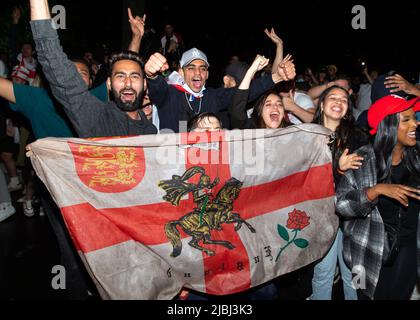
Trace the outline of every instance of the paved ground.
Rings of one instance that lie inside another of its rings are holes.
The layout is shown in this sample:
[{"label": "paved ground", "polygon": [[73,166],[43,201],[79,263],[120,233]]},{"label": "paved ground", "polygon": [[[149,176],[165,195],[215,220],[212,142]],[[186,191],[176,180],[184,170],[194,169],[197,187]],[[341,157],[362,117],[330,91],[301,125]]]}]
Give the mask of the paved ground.
[{"label": "paved ground", "polygon": [[20,196],[19,192],[14,192],[12,196],[14,200],[14,205],[17,210],[16,214],[0,224],[0,299],[5,300],[18,300],[61,299],[65,298],[65,293],[52,289],[51,284],[53,275],[51,271],[54,265],[58,265],[60,258],[54,235],[46,216],[38,216],[39,206],[36,207],[36,215],[31,218],[27,218],[23,213],[22,204],[17,204],[16,199]]}]

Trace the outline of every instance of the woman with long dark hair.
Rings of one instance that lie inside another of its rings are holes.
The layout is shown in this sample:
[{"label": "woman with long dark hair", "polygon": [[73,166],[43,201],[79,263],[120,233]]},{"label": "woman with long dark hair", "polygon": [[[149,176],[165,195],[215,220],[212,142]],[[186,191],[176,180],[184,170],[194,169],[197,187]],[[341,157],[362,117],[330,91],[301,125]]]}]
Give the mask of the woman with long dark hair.
[{"label": "woman with long dark hair", "polygon": [[[313,123],[322,125],[334,132],[335,140],[330,144],[333,160],[333,168],[335,184],[337,185],[343,173],[351,169],[355,170],[359,168],[363,159],[357,153],[353,153],[356,149],[368,142],[368,134],[355,125],[351,105],[349,101],[349,93],[345,88],[334,85],[325,90],[320,97],[318,103],[318,107],[314,117]],[[312,293],[311,300],[331,300],[335,272],[338,258],[343,283],[344,295],[346,300],[357,300],[357,295],[352,286],[352,276],[351,272],[345,265],[342,254],[342,224],[341,222],[335,240],[326,256],[315,265],[312,283]]]},{"label": "woman with long dark hair", "polygon": [[269,91],[260,97],[255,104],[251,117],[249,127],[252,128],[265,128],[274,129],[287,127],[290,123],[286,120],[285,115],[285,110],[283,105],[282,98],[277,92],[273,91]]},{"label": "woman with long dark hair", "polygon": [[337,189],[337,211],[346,219],[344,231],[344,257],[347,264],[352,268],[360,282],[359,299],[409,299],[420,273],[420,234],[418,226],[420,207],[420,146],[416,139],[417,120],[414,113],[420,110],[420,102],[418,98],[409,101],[393,95],[377,100],[368,110],[368,119],[372,135],[376,134],[373,145],[362,146],[357,152],[364,157],[363,164],[359,170],[346,172]]},{"label": "woman with long dark hair", "polygon": [[[229,108],[229,115],[232,128],[243,129],[252,129],[269,128],[274,129],[286,127],[289,123],[285,120],[285,110],[283,105],[281,96],[276,91],[269,91],[262,95],[255,103],[251,118],[248,118],[246,109],[249,93],[250,84],[256,73],[267,65],[269,60],[258,54],[252,65],[248,70],[237,91]],[[282,81],[287,81],[294,78],[296,74],[294,65],[289,54],[279,65],[279,74]]]}]

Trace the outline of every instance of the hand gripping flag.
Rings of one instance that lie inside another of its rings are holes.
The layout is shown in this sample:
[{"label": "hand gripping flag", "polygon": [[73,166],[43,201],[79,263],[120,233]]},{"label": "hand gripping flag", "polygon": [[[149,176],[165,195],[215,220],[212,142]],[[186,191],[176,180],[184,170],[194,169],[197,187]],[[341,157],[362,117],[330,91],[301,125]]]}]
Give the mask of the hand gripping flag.
[{"label": "hand gripping flag", "polygon": [[309,264],[325,255],[334,239],[339,224],[334,208],[334,190],[330,150],[327,144],[331,132],[319,125],[304,124],[283,129],[231,131],[96,139],[89,140],[48,138],[36,141],[32,146],[31,160],[38,175],[46,186],[59,207],[78,252],[104,299],[172,299],[185,287],[209,294],[220,295],[238,293]]}]

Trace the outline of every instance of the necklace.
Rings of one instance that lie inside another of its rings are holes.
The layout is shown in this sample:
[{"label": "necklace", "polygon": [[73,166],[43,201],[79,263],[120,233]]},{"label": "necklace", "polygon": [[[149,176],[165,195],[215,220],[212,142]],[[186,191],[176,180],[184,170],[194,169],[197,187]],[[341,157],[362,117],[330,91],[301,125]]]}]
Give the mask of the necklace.
[{"label": "necklace", "polygon": [[201,113],[202,103],[202,98],[200,98],[199,107],[198,113],[195,112],[190,103],[186,93],[184,92],[185,97],[189,107],[194,114],[197,115]]}]

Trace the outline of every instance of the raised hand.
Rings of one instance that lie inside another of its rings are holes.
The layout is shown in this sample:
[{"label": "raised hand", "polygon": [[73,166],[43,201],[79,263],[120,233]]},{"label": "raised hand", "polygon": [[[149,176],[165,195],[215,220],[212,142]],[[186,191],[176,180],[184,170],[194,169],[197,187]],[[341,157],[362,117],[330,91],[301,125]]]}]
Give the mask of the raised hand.
[{"label": "raised hand", "polygon": [[138,36],[136,37],[142,38],[145,32],[145,28],[146,14],[144,14],[143,18],[138,17],[140,16],[133,17],[132,12],[130,8],[128,8],[128,13],[129,21],[132,33],[133,33],[133,36]]},{"label": "raised hand", "polygon": [[249,69],[250,70],[255,74],[257,72],[261,70],[266,67],[269,63],[270,60],[261,55],[257,55]]},{"label": "raised hand", "polygon": [[12,20],[13,24],[18,24],[21,18],[22,13],[20,7],[16,6],[13,8],[12,15]]},{"label": "raised hand", "polygon": [[396,75],[386,77],[386,81],[384,83],[386,88],[389,88],[391,93],[394,93],[399,91],[403,91],[408,94],[413,95],[420,95],[420,89],[418,88],[414,85],[409,82],[400,75],[396,73]]},{"label": "raised hand", "polygon": [[177,42],[176,42],[172,40],[170,40],[169,49],[168,47],[167,53],[172,53],[176,52],[176,51],[178,47],[178,46]]},{"label": "raised hand", "polygon": [[268,29],[266,29],[264,30],[265,34],[271,39],[271,41],[277,45],[283,45],[283,41],[282,40],[275,32],[274,28],[271,28],[270,32]]},{"label": "raised hand", "polygon": [[282,95],[282,102],[285,110],[288,111],[293,111],[295,106],[294,97],[293,91],[291,89],[287,95],[283,95],[283,92]]},{"label": "raised hand", "polygon": [[296,74],[295,66],[293,62],[292,57],[289,53],[281,62],[278,67],[277,71],[279,76],[282,81],[287,81],[291,80],[295,78]]},{"label": "raised hand", "polygon": [[148,77],[152,77],[156,76],[158,72],[163,72],[169,69],[169,66],[167,60],[163,55],[159,53],[156,53],[152,55],[146,63],[144,68],[145,72]]},{"label": "raised hand", "polygon": [[366,66],[362,69],[362,74],[366,75],[367,77],[369,74],[368,69],[366,64]]},{"label": "raised hand", "polygon": [[355,170],[359,169],[362,165],[362,162],[361,162],[364,158],[355,153],[351,154],[349,154],[349,149],[345,149],[342,155],[340,156],[339,161],[339,171],[344,172],[351,169]]}]

